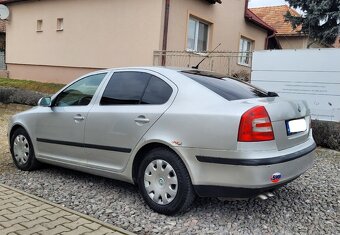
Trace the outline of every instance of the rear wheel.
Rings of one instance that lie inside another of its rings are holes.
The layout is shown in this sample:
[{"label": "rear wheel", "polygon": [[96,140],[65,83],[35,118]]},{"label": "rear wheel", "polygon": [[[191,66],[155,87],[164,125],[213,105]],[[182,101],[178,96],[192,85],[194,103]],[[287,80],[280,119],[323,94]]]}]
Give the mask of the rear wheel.
[{"label": "rear wheel", "polygon": [[147,153],[145,157],[142,161],[139,169],[138,182],[139,188],[142,195],[147,204],[154,210],[159,213],[170,215],[183,211],[191,205],[195,198],[194,192],[190,177],[184,164],[178,156],[178,155],[166,148],[156,148]]},{"label": "rear wheel", "polygon": [[11,135],[10,145],[12,157],[15,164],[20,170],[29,171],[36,169],[39,165],[39,162],[36,160],[33,145],[30,138],[28,134],[23,128],[18,128],[20,129],[15,130],[12,136]]}]

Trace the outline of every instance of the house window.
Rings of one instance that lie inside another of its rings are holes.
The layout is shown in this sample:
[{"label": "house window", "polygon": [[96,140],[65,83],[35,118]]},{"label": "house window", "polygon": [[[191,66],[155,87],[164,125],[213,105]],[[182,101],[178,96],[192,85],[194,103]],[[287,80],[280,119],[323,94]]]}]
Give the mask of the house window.
[{"label": "house window", "polygon": [[239,57],[239,64],[244,65],[245,65],[249,66],[251,61],[250,60],[251,56],[250,54],[252,50],[253,45],[253,41],[250,40],[246,38],[242,37],[241,37],[240,41],[240,45],[239,52],[240,52]]},{"label": "house window", "polygon": [[58,18],[57,21],[57,31],[63,31],[64,27],[64,25],[63,18]]},{"label": "house window", "polygon": [[196,18],[190,17],[189,20],[188,30],[187,43],[187,49],[191,51],[199,51],[199,52],[203,51],[207,51],[208,31],[209,25],[200,21]]},{"label": "house window", "polygon": [[36,31],[38,32],[42,32],[43,30],[43,20],[37,20],[37,27]]}]

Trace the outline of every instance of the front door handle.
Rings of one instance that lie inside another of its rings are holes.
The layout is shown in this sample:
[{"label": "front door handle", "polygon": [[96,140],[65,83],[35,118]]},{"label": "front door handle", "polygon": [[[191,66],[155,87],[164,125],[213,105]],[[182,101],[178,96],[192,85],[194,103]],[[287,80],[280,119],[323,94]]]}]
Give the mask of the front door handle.
[{"label": "front door handle", "polygon": [[79,114],[78,114],[73,117],[75,121],[81,121],[85,120],[85,117]]},{"label": "front door handle", "polygon": [[138,124],[145,124],[150,122],[150,120],[143,115],[141,115],[137,117],[134,121]]}]

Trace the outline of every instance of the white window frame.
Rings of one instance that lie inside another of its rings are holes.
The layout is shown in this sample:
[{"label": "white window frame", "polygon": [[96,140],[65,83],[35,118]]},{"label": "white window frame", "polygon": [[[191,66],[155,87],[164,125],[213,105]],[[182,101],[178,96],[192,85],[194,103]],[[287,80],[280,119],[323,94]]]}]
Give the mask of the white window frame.
[{"label": "white window frame", "polygon": [[[198,50],[198,45],[199,27],[199,23],[201,23],[207,26],[208,31],[207,34],[206,42],[206,46],[205,50],[208,50],[209,37],[210,25],[207,23],[192,16],[190,16],[188,21],[188,25],[187,42],[187,51],[192,51],[197,52]],[[190,20],[196,21],[195,22],[195,32],[194,43],[194,47],[193,49],[188,47],[189,46],[188,44],[189,30]]]},{"label": "white window frame", "polygon": [[[239,53],[238,64],[246,66],[250,66],[251,64],[251,58],[250,53],[252,52],[254,44],[254,40],[249,39],[245,37],[241,36],[240,40],[239,49]],[[249,49],[247,46],[248,42],[249,44]]]}]

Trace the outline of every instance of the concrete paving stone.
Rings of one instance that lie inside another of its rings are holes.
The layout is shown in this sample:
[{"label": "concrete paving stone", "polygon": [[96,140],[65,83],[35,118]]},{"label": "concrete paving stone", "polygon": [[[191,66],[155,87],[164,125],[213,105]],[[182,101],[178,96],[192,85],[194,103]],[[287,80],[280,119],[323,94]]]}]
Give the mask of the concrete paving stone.
[{"label": "concrete paving stone", "polygon": [[0,222],[5,222],[9,220],[9,219],[1,215],[0,218]]},{"label": "concrete paving stone", "polygon": [[27,218],[21,217],[17,217],[19,218],[12,219],[8,221],[4,222],[0,222],[0,225],[7,228],[12,226],[23,222],[27,222],[28,220]]},{"label": "concrete paving stone", "polygon": [[2,193],[0,191],[0,200],[5,200],[6,199],[13,198],[13,195]]},{"label": "concrete paving stone", "polygon": [[[29,235],[33,234],[38,235],[70,234],[74,235],[81,234],[94,234],[98,235],[103,234],[112,234],[116,235],[121,234],[132,234],[128,232],[80,213],[60,206],[39,198],[14,189],[10,190],[2,190],[8,186],[0,185],[0,206],[0,235],[14,234],[17,235]],[[12,196],[9,195],[12,190]]]},{"label": "concrete paving stone", "polygon": [[43,217],[38,217],[37,219],[28,221],[26,222],[22,222],[21,225],[26,226],[24,227],[30,228],[34,227],[36,225],[46,223],[50,221]]},{"label": "concrete paving stone", "polygon": [[1,234],[4,235],[8,235],[8,234],[13,232],[16,231],[22,230],[25,229],[22,225],[18,224],[14,224],[14,225],[1,230]]},{"label": "concrete paving stone", "polygon": [[31,228],[25,229],[18,231],[16,231],[17,234],[22,235],[29,235],[43,231],[47,231],[49,229],[39,224],[38,224],[36,225]]},{"label": "concrete paving stone", "polygon": [[11,212],[10,214],[4,214],[3,216],[7,217],[9,219],[13,219],[23,216],[27,215],[31,215],[31,212],[30,212],[26,210],[23,210],[15,213]]},{"label": "concrete paving stone", "polygon": [[17,206],[21,206],[25,204],[31,204],[32,202],[32,200],[28,199],[22,200],[18,200],[14,199],[16,200],[12,202],[13,204]]},{"label": "concrete paving stone", "polygon": [[25,204],[20,206],[10,208],[8,209],[15,213],[20,212],[20,211],[32,208],[36,207],[35,206],[28,203],[29,204]]},{"label": "concrete paving stone", "polygon": [[48,212],[54,213],[54,212],[50,210],[53,209],[53,206],[46,204],[41,204],[43,205],[36,206],[32,208],[29,208],[28,211],[32,211],[30,212],[36,213],[42,210],[43,210],[50,211]]},{"label": "concrete paving stone", "polygon": [[65,232],[61,234],[63,235],[80,235],[91,231],[90,229],[83,226],[79,226],[78,228],[73,230],[69,232]]},{"label": "concrete paving stone", "polygon": [[24,215],[24,217],[28,218],[30,220],[34,220],[38,218],[39,217],[44,217],[49,220],[53,220],[54,219],[50,219],[45,216],[50,215],[51,215],[51,212],[49,212],[45,210],[42,210],[36,213],[29,212],[31,213],[29,214]]},{"label": "concrete paving stone", "polygon": [[37,206],[37,207],[42,205],[47,204],[41,201],[35,200],[32,199],[30,202],[30,204]]},{"label": "concrete paving stone", "polygon": [[89,224],[92,222],[83,218],[79,218],[78,220],[68,223],[64,224],[64,226],[69,228],[71,229],[75,229],[80,226],[85,224]]},{"label": "concrete paving stone", "polygon": [[59,208],[54,207],[46,209],[48,211],[53,213],[57,213],[62,210]]},{"label": "concrete paving stone", "polygon": [[64,218],[65,217],[60,217],[62,218],[58,218],[57,220],[47,222],[42,224],[44,226],[50,229],[54,228],[59,225],[62,225],[66,223],[70,223],[71,221]]},{"label": "concrete paving stone", "polygon": [[[0,208],[0,212],[1,211],[5,209],[12,208],[16,207],[17,206],[13,204],[13,203],[6,200],[1,200]],[[6,201],[8,202],[5,202]]]},{"label": "concrete paving stone", "polygon": [[93,230],[97,230],[102,227],[102,225],[95,223],[90,223],[88,224],[84,224],[84,226],[89,228]]},{"label": "concrete paving stone", "polygon": [[5,190],[1,192],[5,193],[3,194],[12,194],[11,190]]},{"label": "concrete paving stone", "polygon": [[66,216],[63,217],[71,221],[75,221],[79,219],[80,217],[77,215],[73,215],[75,214]]},{"label": "concrete paving stone", "polygon": [[67,216],[68,215],[72,215],[69,212],[62,210],[56,213],[47,212],[50,214],[45,216],[44,217],[52,221],[57,219],[61,217]]},{"label": "concrete paving stone", "polygon": [[32,199],[24,195],[21,195],[16,193],[16,194],[11,195],[13,196],[13,200],[20,202],[28,201],[32,201]]},{"label": "concrete paving stone", "polygon": [[7,209],[0,209],[0,216],[2,216],[6,214],[9,214],[14,213],[12,212]]},{"label": "concrete paving stone", "polygon": [[51,235],[60,234],[64,232],[70,231],[70,229],[65,227],[61,225],[59,225],[53,229],[50,229],[46,231],[40,232],[39,233],[39,234],[44,235]]}]

